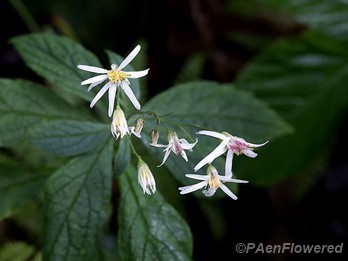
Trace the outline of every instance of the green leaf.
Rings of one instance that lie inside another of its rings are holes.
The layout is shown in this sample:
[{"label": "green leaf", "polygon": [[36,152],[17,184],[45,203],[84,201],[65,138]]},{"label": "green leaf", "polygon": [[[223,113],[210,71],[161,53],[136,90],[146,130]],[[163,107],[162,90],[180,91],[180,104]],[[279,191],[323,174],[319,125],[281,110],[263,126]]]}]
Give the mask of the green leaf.
[{"label": "green leaf", "polygon": [[120,176],[121,201],[119,208],[119,252],[122,260],[191,260],[192,252],[192,237],[189,228],[185,222],[175,210],[162,197],[158,191],[153,195],[149,196],[144,194],[137,182],[137,173],[135,167],[130,167],[124,175]]},{"label": "green leaf", "polygon": [[8,260],[21,261],[33,260],[33,254],[35,254],[35,247],[24,242],[12,242],[10,243],[4,244],[0,249],[0,260],[4,260],[4,261]]},{"label": "green leaf", "polygon": [[262,3],[270,5],[280,9],[287,13],[292,14],[298,19],[298,21],[308,26],[324,33],[331,37],[346,41],[348,40],[348,4],[346,1],[338,0],[323,1],[313,0],[261,0]]},{"label": "green leaf", "polygon": [[81,110],[77,110],[70,105],[59,98],[47,89],[39,85],[27,81],[19,80],[0,79],[0,131],[0,146],[7,146],[19,144],[24,141],[27,137],[28,132],[30,128],[34,127],[43,119],[51,120],[60,119],[71,119],[82,120],[91,119],[88,114]]},{"label": "green leaf", "polygon": [[6,218],[11,216],[17,209],[39,193],[45,182],[48,174],[37,173],[33,174],[31,170],[29,170],[16,162],[13,162],[8,159],[0,158],[0,167],[1,171],[0,178],[0,219]]},{"label": "green leaf", "polygon": [[[106,50],[110,63],[111,64],[115,64],[119,65],[124,59],[119,55],[109,50]],[[139,79],[135,78],[136,79],[129,79],[131,88],[138,100],[140,99],[140,88]],[[122,102],[124,106],[132,110],[134,110],[134,106],[132,104],[129,100],[129,99],[122,90],[121,92],[121,104]],[[124,69],[124,71],[134,71],[134,69],[129,63]]]},{"label": "green leaf", "polygon": [[110,127],[104,124],[93,123],[91,122],[67,120],[56,120],[58,121],[45,122],[39,125],[33,132],[33,137],[35,145],[44,150],[58,155],[67,156],[72,156],[96,150],[101,144],[105,144],[105,141],[111,136]]},{"label": "green leaf", "polygon": [[247,173],[248,177],[257,184],[265,186],[281,182],[293,176],[310,174],[309,166],[314,165],[319,166],[314,162],[318,161],[322,162],[323,155],[333,141],[336,128],[348,106],[348,96],[346,84],[348,77],[348,53],[344,47],[329,39],[315,35],[307,35],[301,40],[284,40],[274,45],[261,55],[242,72],[237,80],[238,85],[244,89],[253,90],[255,94],[286,117],[296,130],[293,134],[282,138],[266,146],[256,159],[250,165],[242,164],[239,171]]},{"label": "green leaf", "polygon": [[[145,105],[143,111],[151,111],[155,110],[163,114],[161,122],[176,131],[180,138],[186,138],[189,142],[193,142],[195,133],[201,129],[212,130],[220,132],[225,131],[237,136],[242,137],[251,142],[258,143],[268,140],[272,141],[278,137],[289,133],[292,128],[264,104],[248,93],[237,89],[230,85],[222,85],[212,82],[194,82],[186,84],[178,85],[156,96]],[[186,163],[181,156],[171,154],[165,164],[180,182],[186,184],[188,179],[184,175],[187,173],[192,173],[194,167],[202,158],[202,154],[207,155],[219,144],[219,140],[204,136],[198,136],[199,141],[198,145],[193,152],[188,152],[189,161]],[[147,147],[158,159],[162,161],[164,153],[161,149],[152,147],[147,144],[150,142],[144,139],[144,143]],[[223,172],[224,160],[221,158],[213,162],[219,171]],[[154,126],[147,120],[143,131],[149,133]],[[158,143],[164,144],[168,143],[166,134],[162,134]],[[187,132],[192,137],[188,138]],[[185,132],[181,127],[184,126]]]},{"label": "green leaf", "polygon": [[73,159],[66,165],[53,174],[47,182],[45,193],[45,221],[44,260],[87,260],[96,241],[101,228],[105,221],[108,209],[111,192],[112,171],[111,167],[112,153],[112,144],[108,143],[104,148],[93,154],[77,157]]},{"label": "green leaf", "polygon": [[53,84],[62,88],[69,92],[74,94],[87,101],[91,101],[94,97],[95,91],[87,92],[87,87],[80,84],[83,80],[96,75],[92,73],[84,72],[76,67],[80,64],[101,67],[100,63],[96,56],[77,43],[65,37],[44,33],[39,33],[37,34],[33,34],[15,37],[11,41],[22,57],[27,65],[34,71],[41,76],[45,78]]},{"label": "green leaf", "polygon": [[129,143],[127,139],[120,139],[118,149],[114,158],[114,178],[124,173],[127,169],[129,165],[131,158],[131,149]]}]

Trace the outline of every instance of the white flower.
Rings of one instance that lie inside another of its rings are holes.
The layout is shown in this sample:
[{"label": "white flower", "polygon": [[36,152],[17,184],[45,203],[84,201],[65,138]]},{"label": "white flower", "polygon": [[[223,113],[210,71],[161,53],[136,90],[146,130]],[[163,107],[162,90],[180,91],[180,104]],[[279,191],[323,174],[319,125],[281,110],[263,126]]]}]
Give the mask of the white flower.
[{"label": "white flower", "polygon": [[117,87],[121,87],[121,88],[126,94],[136,109],[140,110],[141,107],[130,86],[129,78],[139,78],[144,76],[148,74],[148,69],[140,71],[130,71],[126,72],[121,70],[125,67],[133,60],[140,50],[140,45],[137,45],[134,49],[123,61],[118,67],[115,63],[111,65],[111,70],[107,70],[99,67],[84,65],[78,65],[77,67],[82,70],[97,73],[101,75],[93,77],[81,82],[81,86],[82,85],[90,84],[88,91],[108,79],[108,81],[100,90],[92,101],[90,107],[92,108],[96,103],[106,92],[108,89],[109,105],[108,114],[110,118],[113,111]]},{"label": "white flower", "polygon": [[117,107],[113,114],[113,118],[111,126],[111,132],[113,136],[117,139],[118,139],[120,135],[122,139],[125,135],[130,133],[130,129],[128,126],[127,121],[124,114],[123,110],[118,106]]},{"label": "white flower", "polygon": [[192,148],[196,145],[198,141],[197,138],[194,143],[190,143],[185,139],[178,139],[177,133],[173,132],[169,132],[168,137],[168,145],[156,144],[151,143],[150,145],[154,146],[155,147],[165,147],[164,151],[165,153],[163,161],[158,167],[162,166],[165,162],[169,156],[170,152],[173,151],[176,155],[180,154],[185,160],[187,163],[188,159],[185,150],[186,150],[192,151]]},{"label": "white flower", "polygon": [[185,194],[190,193],[205,187],[209,186],[209,188],[202,191],[205,196],[209,197],[213,196],[218,188],[220,188],[230,197],[235,200],[237,199],[237,196],[229,190],[226,185],[222,184],[225,182],[244,183],[248,183],[248,181],[236,179],[232,179],[232,174],[227,176],[219,176],[217,169],[210,164],[207,170],[207,175],[187,174],[184,176],[194,179],[199,180],[203,180],[196,184],[188,186],[180,187],[180,194]]},{"label": "white flower", "polygon": [[233,153],[238,155],[243,154],[254,159],[257,155],[253,150],[254,148],[264,146],[268,141],[262,144],[254,144],[247,142],[243,139],[232,135],[226,132],[219,133],[212,131],[200,131],[196,133],[217,138],[223,141],[211,152],[211,153],[204,158],[194,167],[194,171],[196,171],[203,167],[204,165],[209,164],[218,157],[223,154],[227,151],[225,173],[225,175],[230,175],[232,172],[232,167]]},{"label": "white flower", "polygon": [[133,134],[139,138],[141,138],[140,132],[141,132],[144,121],[140,122],[139,123],[139,118],[136,122],[136,126],[134,127],[128,127],[127,121],[124,114],[123,110],[118,106],[117,107],[113,114],[113,119],[111,125],[111,132],[115,139],[117,139],[121,136],[122,139],[126,134],[130,135]]},{"label": "white flower", "polygon": [[141,187],[142,187],[144,194],[146,193],[149,195],[151,195],[151,190],[153,194],[156,190],[156,185],[155,180],[148,166],[143,160],[139,159],[138,166],[138,182]]}]

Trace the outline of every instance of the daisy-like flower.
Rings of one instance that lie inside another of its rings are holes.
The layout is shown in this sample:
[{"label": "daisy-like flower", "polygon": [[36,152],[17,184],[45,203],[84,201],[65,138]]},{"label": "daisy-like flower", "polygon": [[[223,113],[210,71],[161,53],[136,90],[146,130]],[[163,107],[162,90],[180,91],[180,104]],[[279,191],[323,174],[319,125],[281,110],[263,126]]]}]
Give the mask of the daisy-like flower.
[{"label": "daisy-like flower", "polygon": [[139,52],[141,47],[138,44],[134,49],[123,61],[118,67],[115,63],[111,65],[111,70],[107,70],[102,68],[86,65],[78,65],[77,67],[82,70],[95,73],[100,74],[100,75],[93,77],[81,82],[81,85],[85,85],[90,84],[88,91],[108,79],[108,81],[100,90],[91,102],[90,107],[92,108],[96,103],[106,92],[108,90],[109,105],[108,114],[110,118],[113,111],[117,88],[119,87],[123,90],[137,110],[140,110],[141,107],[130,86],[129,78],[139,78],[144,76],[148,74],[148,69],[140,71],[122,71],[135,57]]},{"label": "daisy-like flower", "polygon": [[145,194],[151,195],[151,191],[153,195],[154,192],[155,194],[156,189],[156,185],[155,180],[152,173],[149,168],[147,164],[141,159],[139,159],[138,164],[138,182],[141,187],[142,187],[144,194],[147,193]]},{"label": "daisy-like flower", "polygon": [[237,196],[231,192],[229,188],[222,183],[228,182],[241,183],[248,183],[248,181],[236,179],[232,179],[232,174],[227,176],[219,176],[217,169],[210,164],[207,170],[207,175],[187,174],[184,176],[198,180],[202,181],[193,185],[181,187],[179,189],[181,194],[187,194],[208,186],[208,189],[203,190],[202,192],[206,197],[210,197],[214,195],[217,189],[220,188],[230,197],[235,200],[237,199]]},{"label": "daisy-like flower", "polygon": [[213,150],[213,151],[204,158],[194,167],[194,171],[196,171],[203,167],[204,165],[209,164],[218,157],[223,154],[227,151],[225,173],[225,175],[229,176],[232,172],[232,166],[233,154],[239,155],[243,154],[254,159],[258,155],[252,150],[255,148],[260,147],[268,143],[268,141],[262,144],[254,144],[247,142],[242,138],[237,137],[225,132],[220,133],[212,131],[200,131],[196,133],[217,138],[223,141]]},{"label": "daisy-like flower", "polygon": [[162,166],[168,158],[171,151],[175,153],[176,155],[180,154],[185,160],[187,163],[188,159],[185,150],[193,151],[192,150],[192,148],[197,144],[198,140],[197,137],[195,142],[194,143],[190,143],[185,139],[179,139],[176,133],[177,132],[169,132],[168,137],[168,145],[156,144],[151,143],[150,145],[154,146],[155,147],[161,147],[165,148],[164,150],[165,154],[162,162],[158,167]]},{"label": "daisy-like flower", "polygon": [[125,117],[125,115],[122,109],[118,106],[117,107],[113,114],[113,119],[111,125],[111,132],[115,139],[118,139],[119,137],[123,138],[126,134],[127,135],[133,134],[139,138],[141,138],[140,133],[143,125],[143,121],[139,123],[139,119],[137,120],[136,125],[135,127],[128,127],[127,121]]}]

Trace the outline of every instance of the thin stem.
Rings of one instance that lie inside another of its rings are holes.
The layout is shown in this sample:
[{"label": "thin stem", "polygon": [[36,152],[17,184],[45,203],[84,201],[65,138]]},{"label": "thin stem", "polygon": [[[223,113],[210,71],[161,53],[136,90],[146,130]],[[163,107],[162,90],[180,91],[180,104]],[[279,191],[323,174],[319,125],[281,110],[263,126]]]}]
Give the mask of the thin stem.
[{"label": "thin stem", "polygon": [[36,22],[31,14],[24,4],[23,4],[21,0],[10,0],[10,2],[19,15],[22,19],[31,32],[38,32],[40,31],[40,27],[39,26]]},{"label": "thin stem", "polygon": [[141,160],[141,157],[137,152],[130,138],[131,137],[127,137],[129,143],[133,154],[139,159],[137,160]]}]

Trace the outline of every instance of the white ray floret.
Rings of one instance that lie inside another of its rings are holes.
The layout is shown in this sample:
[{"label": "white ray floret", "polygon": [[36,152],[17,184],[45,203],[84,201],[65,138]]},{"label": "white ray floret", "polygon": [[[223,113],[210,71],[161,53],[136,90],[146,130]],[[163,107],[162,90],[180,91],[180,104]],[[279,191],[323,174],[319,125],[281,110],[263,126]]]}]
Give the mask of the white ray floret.
[{"label": "white ray floret", "polygon": [[194,143],[190,143],[185,139],[179,139],[176,133],[174,132],[169,132],[168,137],[168,143],[167,145],[159,144],[155,144],[151,143],[150,145],[157,147],[166,148],[163,150],[165,154],[162,162],[158,167],[162,166],[166,161],[169,156],[171,151],[177,155],[179,155],[179,154],[183,157],[186,162],[188,161],[188,158],[185,151],[186,150],[192,151],[193,147],[197,144],[198,140],[197,138]]},{"label": "white ray floret", "polygon": [[226,185],[222,184],[226,182],[241,183],[248,183],[248,181],[236,179],[232,179],[232,173],[228,176],[223,176],[219,175],[215,167],[210,164],[207,171],[207,175],[187,174],[184,176],[198,180],[202,181],[193,185],[181,187],[179,189],[181,194],[185,194],[193,192],[198,190],[204,187],[209,187],[201,192],[206,196],[209,197],[213,196],[218,188],[220,188],[230,197],[236,201],[237,197]]},{"label": "white ray floret", "polygon": [[109,103],[108,115],[111,117],[113,111],[117,88],[119,87],[123,90],[137,110],[140,110],[141,106],[133,92],[130,87],[130,83],[128,79],[137,78],[143,77],[148,74],[148,69],[140,71],[123,71],[122,69],[126,67],[135,57],[139,52],[141,47],[138,44],[133,50],[123,61],[118,67],[115,63],[111,65],[111,70],[106,70],[106,69],[93,66],[85,65],[78,65],[77,67],[82,70],[86,71],[101,74],[88,79],[81,82],[81,85],[85,85],[90,84],[88,91],[89,91],[106,80],[108,79],[108,81],[100,90],[92,101],[90,105],[91,109],[95,105],[100,98],[108,91]]}]

